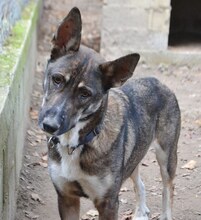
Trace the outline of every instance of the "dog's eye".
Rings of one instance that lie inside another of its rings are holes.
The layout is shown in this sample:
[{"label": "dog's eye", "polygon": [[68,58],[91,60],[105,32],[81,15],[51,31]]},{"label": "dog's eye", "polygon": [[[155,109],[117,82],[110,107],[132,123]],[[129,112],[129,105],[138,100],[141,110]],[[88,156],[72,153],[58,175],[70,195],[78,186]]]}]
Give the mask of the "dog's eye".
[{"label": "dog's eye", "polygon": [[63,83],[64,81],[64,76],[60,74],[55,74],[52,76],[52,80],[55,85],[59,85]]},{"label": "dog's eye", "polygon": [[81,99],[85,99],[91,96],[92,95],[91,91],[88,90],[84,88],[80,89],[80,97]]}]

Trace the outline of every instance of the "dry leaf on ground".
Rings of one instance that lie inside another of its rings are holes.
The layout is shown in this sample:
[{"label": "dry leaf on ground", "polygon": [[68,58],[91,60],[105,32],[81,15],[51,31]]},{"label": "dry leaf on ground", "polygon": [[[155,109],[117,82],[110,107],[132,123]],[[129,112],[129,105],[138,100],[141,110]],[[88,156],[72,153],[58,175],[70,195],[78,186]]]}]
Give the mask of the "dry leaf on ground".
[{"label": "dry leaf on ground", "polygon": [[88,211],[87,212],[87,213],[82,216],[81,219],[84,220],[94,220],[96,216],[97,217],[99,215],[97,210],[92,209]]},{"label": "dry leaf on ground", "polygon": [[130,209],[126,211],[121,214],[122,215],[121,220],[132,220],[133,214],[132,209],[131,211]]},{"label": "dry leaf on ground", "polygon": [[38,119],[38,111],[36,110],[31,110],[30,113],[30,117],[35,120]]},{"label": "dry leaf on ground", "polygon": [[39,165],[45,168],[49,167],[48,166],[47,162],[39,162]]},{"label": "dry leaf on ground", "polygon": [[28,211],[24,211],[26,217],[30,219],[38,219],[39,217],[39,215],[35,215],[34,213]]},{"label": "dry leaf on ground", "polygon": [[199,119],[194,122],[197,124],[200,128],[201,126],[201,119]]},{"label": "dry leaf on ground", "polygon": [[27,130],[27,133],[31,136],[35,136],[35,132],[34,132],[31,130]]},{"label": "dry leaf on ground", "polygon": [[149,166],[148,163],[147,163],[144,162],[140,164],[143,166],[148,167]]},{"label": "dry leaf on ground", "polygon": [[181,167],[183,169],[187,169],[192,170],[196,168],[196,161],[194,160],[190,160],[190,161],[186,163],[186,164]]},{"label": "dry leaf on ground", "polygon": [[158,220],[160,215],[160,213],[154,213],[153,215],[152,213],[151,220]]},{"label": "dry leaf on ground", "polygon": [[38,194],[34,193],[31,194],[31,199],[35,201],[37,201],[41,203],[44,203]]},{"label": "dry leaf on ground", "polygon": [[131,191],[126,187],[122,187],[120,190],[120,192],[124,192]]},{"label": "dry leaf on ground", "polygon": [[128,200],[123,198],[121,198],[120,201],[122,204],[127,204],[128,202]]},{"label": "dry leaf on ground", "polygon": [[40,156],[38,153],[38,152],[35,151],[33,154],[33,156],[37,157],[41,157]]},{"label": "dry leaf on ground", "polygon": [[48,155],[44,155],[43,157],[42,155],[42,160],[43,162],[47,162],[48,160]]}]

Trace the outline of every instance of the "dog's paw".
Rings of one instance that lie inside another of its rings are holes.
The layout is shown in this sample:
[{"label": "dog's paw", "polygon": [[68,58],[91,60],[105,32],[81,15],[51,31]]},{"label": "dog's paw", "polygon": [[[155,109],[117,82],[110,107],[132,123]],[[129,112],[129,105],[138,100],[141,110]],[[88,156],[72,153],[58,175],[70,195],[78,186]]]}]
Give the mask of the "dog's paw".
[{"label": "dog's paw", "polygon": [[135,214],[133,220],[148,220],[149,218],[150,211],[149,210],[146,206],[139,208],[138,206],[136,209]]},{"label": "dog's paw", "polygon": [[171,212],[169,209],[168,211],[161,214],[160,219],[161,220],[173,220],[171,213]]}]

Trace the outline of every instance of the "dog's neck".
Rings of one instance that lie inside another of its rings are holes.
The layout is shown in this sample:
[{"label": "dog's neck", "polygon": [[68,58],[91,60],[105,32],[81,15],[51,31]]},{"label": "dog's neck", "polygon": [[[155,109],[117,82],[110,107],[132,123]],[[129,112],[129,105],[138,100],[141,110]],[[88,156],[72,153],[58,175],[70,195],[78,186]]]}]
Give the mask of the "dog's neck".
[{"label": "dog's neck", "polygon": [[56,146],[60,142],[61,146],[69,148],[68,149],[68,154],[72,154],[74,150],[80,146],[87,144],[93,140],[100,132],[101,131],[103,122],[107,108],[108,96],[108,94],[106,94],[101,103],[100,107],[92,114],[81,120],[80,121],[77,125],[77,126],[65,134],[64,134],[59,137],[54,136],[48,140],[49,145]]},{"label": "dog's neck", "polygon": [[79,131],[79,145],[85,144],[91,141],[92,141],[93,138],[99,134],[102,127],[102,125],[105,115],[107,107],[108,98],[108,94],[106,94],[102,101],[102,102],[100,106],[97,110],[97,111],[92,114],[87,120],[87,124]]}]

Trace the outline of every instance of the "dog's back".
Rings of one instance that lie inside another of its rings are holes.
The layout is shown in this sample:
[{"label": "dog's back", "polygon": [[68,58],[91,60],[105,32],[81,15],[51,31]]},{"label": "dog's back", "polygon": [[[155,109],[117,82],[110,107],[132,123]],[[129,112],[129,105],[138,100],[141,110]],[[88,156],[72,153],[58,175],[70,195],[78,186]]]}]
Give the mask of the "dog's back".
[{"label": "dog's back", "polygon": [[[173,92],[167,87],[161,83],[156,78],[148,77],[150,78],[131,79],[126,82],[123,86],[117,89],[111,89],[110,94],[121,100],[124,113],[123,124],[125,135],[120,130],[120,135],[124,138],[125,146],[125,155],[124,162],[125,166],[124,173],[124,179],[128,178],[131,174],[133,170],[146,153],[152,141],[156,138],[159,144],[161,144],[164,151],[175,152],[169,157],[170,161],[168,166],[176,167],[176,162],[175,153],[177,146],[177,142],[180,131],[180,112],[177,100]],[[170,175],[172,176],[175,171],[175,167],[174,170],[170,169]],[[175,162],[171,163],[173,159]]]}]

